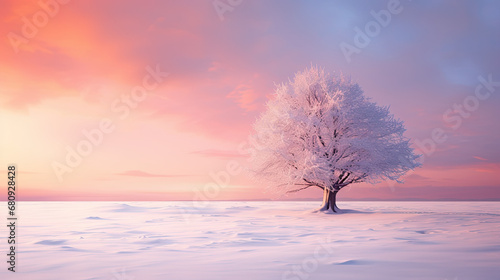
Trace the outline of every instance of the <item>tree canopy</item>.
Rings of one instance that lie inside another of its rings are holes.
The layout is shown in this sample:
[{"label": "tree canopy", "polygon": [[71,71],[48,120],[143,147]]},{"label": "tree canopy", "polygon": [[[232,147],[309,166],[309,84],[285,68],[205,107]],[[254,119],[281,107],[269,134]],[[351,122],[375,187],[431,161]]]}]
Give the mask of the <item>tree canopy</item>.
[{"label": "tree canopy", "polygon": [[313,67],[296,74],[293,80],[278,86],[265,111],[258,119],[254,126],[256,132],[255,137],[260,146],[254,158],[254,170],[257,176],[276,189],[283,192],[294,192],[314,186],[333,191],[337,191],[350,184],[361,182],[377,183],[383,180],[398,180],[408,171],[420,165],[416,161],[418,157],[410,146],[409,139],[404,136],[405,128],[403,122],[390,114],[389,107],[379,106],[365,97],[360,86],[344,76],[326,74],[324,70]]}]

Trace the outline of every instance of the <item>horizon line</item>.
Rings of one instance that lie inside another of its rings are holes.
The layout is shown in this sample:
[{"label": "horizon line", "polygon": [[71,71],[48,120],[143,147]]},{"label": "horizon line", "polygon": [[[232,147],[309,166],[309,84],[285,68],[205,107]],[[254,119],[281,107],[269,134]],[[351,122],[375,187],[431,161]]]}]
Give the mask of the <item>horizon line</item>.
[{"label": "horizon line", "polygon": [[[500,201],[500,198],[494,198],[490,199],[346,199],[339,201],[340,203],[345,202],[496,202]],[[136,202],[182,202],[197,201],[195,200],[52,200],[46,199],[48,200],[27,199],[29,200],[15,200],[18,202],[80,202],[78,201],[85,202]],[[264,201],[271,202],[291,202],[295,201],[300,202],[317,201],[321,201],[321,199],[292,199],[278,200],[266,199],[244,200],[208,200],[205,202],[260,202]],[[6,200],[1,202],[7,202]]]}]

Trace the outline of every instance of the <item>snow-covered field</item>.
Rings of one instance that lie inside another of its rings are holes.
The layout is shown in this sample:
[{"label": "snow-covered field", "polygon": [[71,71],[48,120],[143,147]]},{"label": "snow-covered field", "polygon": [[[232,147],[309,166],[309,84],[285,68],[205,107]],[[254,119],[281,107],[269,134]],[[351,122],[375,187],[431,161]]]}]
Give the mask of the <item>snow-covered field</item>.
[{"label": "snow-covered field", "polygon": [[[321,202],[211,202],[193,210],[191,202],[21,202],[18,211],[18,245],[16,273],[7,271],[6,257],[4,253],[0,279],[105,279],[110,280],[177,279],[295,279],[451,279],[500,279],[500,202],[340,202],[339,207],[351,210],[341,214],[311,213]],[[1,247],[2,252],[7,252],[6,230],[3,225]]]}]

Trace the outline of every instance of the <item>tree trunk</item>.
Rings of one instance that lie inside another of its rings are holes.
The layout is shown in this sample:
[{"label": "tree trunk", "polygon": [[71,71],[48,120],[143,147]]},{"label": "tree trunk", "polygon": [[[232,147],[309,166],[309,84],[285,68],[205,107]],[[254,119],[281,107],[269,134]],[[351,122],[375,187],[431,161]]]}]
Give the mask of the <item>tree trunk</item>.
[{"label": "tree trunk", "polygon": [[330,189],[326,188],[324,188],[324,192],[323,201],[321,207],[315,211],[326,211],[330,209],[334,212],[339,212],[339,209],[336,204],[336,196],[338,192],[338,190],[331,191]]},{"label": "tree trunk", "polygon": [[324,187],[323,192],[323,203],[322,203],[320,208],[315,211],[328,211],[328,209],[332,209],[333,212],[337,212],[340,210],[337,206],[337,196],[338,190],[331,191],[330,189]]},{"label": "tree trunk", "polygon": [[324,192],[323,201],[321,207],[317,210],[320,211],[325,211],[329,209],[330,201],[331,192],[328,188],[324,188]]},{"label": "tree trunk", "polygon": [[330,192],[329,199],[330,208],[331,208],[333,212],[338,212],[339,210],[339,209],[336,204],[336,196],[338,192],[338,190],[334,190],[333,192]]}]

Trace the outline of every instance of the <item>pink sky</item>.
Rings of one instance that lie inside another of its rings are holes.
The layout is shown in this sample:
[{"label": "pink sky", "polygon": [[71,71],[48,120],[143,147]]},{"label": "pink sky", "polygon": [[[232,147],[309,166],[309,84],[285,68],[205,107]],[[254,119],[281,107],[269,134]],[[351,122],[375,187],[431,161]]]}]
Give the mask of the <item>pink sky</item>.
[{"label": "pink sky", "polygon": [[[219,16],[211,1],[70,1],[65,4],[46,0],[48,12],[36,1],[17,1],[3,1],[1,10],[0,83],[0,160],[3,166],[14,163],[18,168],[19,200],[191,200],[210,183],[215,183],[210,173],[226,172],[228,163],[245,168],[249,160],[237,151],[252,132],[252,123],[261,112],[276,83],[284,82],[296,72],[314,64],[323,67],[328,71],[342,71],[360,83],[366,94],[381,105],[390,105],[392,113],[406,122],[407,134],[416,144],[429,142],[435,129],[443,129],[447,139],[435,145],[435,151],[426,155],[423,167],[406,177],[404,184],[355,185],[340,193],[342,199],[500,199],[499,98],[500,87],[481,88],[482,93],[492,93],[481,101],[473,95],[481,83],[478,76],[500,82],[498,65],[500,40],[498,34],[500,5],[494,1],[422,2],[401,1],[402,12],[392,15],[391,22],[348,62],[339,47],[342,42],[353,44],[354,27],[363,27],[374,18],[369,12],[387,8],[387,1],[330,2],[324,1],[313,4],[301,1],[245,1]],[[231,175],[228,185],[207,198],[218,200],[276,199],[277,195],[254,183],[245,173]],[[87,155],[68,172],[56,172],[53,166],[67,165],[68,148],[75,150],[86,138],[84,132],[96,131],[104,120],[106,130]],[[288,198],[321,198],[320,189],[303,192]],[[448,113],[448,119],[442,118],[455,104],[464,105],[469,111]],[[141,96],[137,86],[150,86]],[[151,76],[155,70],[166,74]],[[134,101],[132,91],[140,96]]]}]

